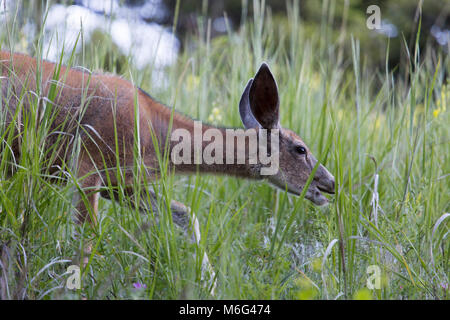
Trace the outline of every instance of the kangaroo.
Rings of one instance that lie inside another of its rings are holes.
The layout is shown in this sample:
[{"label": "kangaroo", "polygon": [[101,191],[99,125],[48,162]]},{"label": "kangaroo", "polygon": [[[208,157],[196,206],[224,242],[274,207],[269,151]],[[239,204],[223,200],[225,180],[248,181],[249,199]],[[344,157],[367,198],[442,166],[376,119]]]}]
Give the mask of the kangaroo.
[{"label": "kangaroo", "polygon": [[[50,103],[55,111],[51,126],[53,132],[63,132],[69,136],[79,132],[82,142],[76,161],[77,167],[77,176],[80,180],[80,191],[84,191],[88,201],[77,200],[75,218],[77,224],[91,223],[95,226],[100,196],[117,201],[117,193],[104,190],[107,185],[117,186],[121,184],[127,194],[133,195],[136,189],[131,171],[136,155],[135,144],[144,163],[148,182],[160,177],[157,152],[173,152],[178,142],[170,137],[178,128],[195,135],[195,121],[177,112],[157,101],[148,94],[128,81],[116,75],[92,73],[86,69],[70,68],[22,54],[0,51],[1,95],[1,112],[6,115],[6,127],[14,127],[14,137],[11,149],[16,160],[20,155],[20,135],[24,113],[29,112],[33,99],[39,99],[38,107]],[[183,154],[189,161],[179,163],[170,158],[170,167],[177,174],[204,173],[230,175],[237,177],[258,180],[264,179],[273,185],[297,196],[301,193],[314,167],[318,167],[304,197],[317,205],[324,205],[329,201],[321,192],[334,194],[335,184],[334,177],[323,165],[319,164],[307,146],[297,134],[280,126],[279,109],[280,101],[276,82],[267,64],[263,62],[254,77],[248,81],[239,103],[239,113],[245,130],[253,129],[259,132],[263,129],[278,133],[278,152],[279,160],[274,175],[262,175],[261,170],[265,165],[257,161],[250,161],[248,153],[249,146],[231,149],[231,160],[236,160],[245,153],[244,161],[226,161],[225,156],[214,163],[196,162],[194,151],[189,155]],[[199,223],[194,213],[181,203],[172,200],[170,208],[174,223],[187,231],[192,227],[195,241],[200,241]],[[49,165],[57,170],[70,161],[71,153],[61,151],[51,158]],[[153,190],[145,189],[151,195],[149,204],[147,194],[141,197],[145,203],[139,205],[144,209],[150,207],[157,213],[156,200],[158,196]],[[57,140],[57,134],[48,134],[49,146],[59,142],[65,145],[60,150],[72,149],[72,140]],[[227,145],[226,128],[219,128],[202,123],[201,134],[212,128],[225,136],[222,146],[224,151]],[[122,179],[107,172],[115,172],[118,166],[124,170]],[[237,131],[233,139],[246,138],[246,130]],[[197,147],[202,153],[208,146],[208,142],[202,141]],[[39,84],[36,77],[38,69],[41,75]],[[205,253],[203,262],[209,263]]]}]

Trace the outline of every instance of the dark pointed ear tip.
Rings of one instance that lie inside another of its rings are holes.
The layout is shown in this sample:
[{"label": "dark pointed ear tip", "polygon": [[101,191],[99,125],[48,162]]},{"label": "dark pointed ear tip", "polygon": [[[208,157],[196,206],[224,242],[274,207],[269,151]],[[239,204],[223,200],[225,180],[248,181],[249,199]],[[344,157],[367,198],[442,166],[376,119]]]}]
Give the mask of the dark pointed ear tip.
[{"label": "dark pointed ear tip", "polygon": [[271,72],[269,67],[267,63],[266,62],[262,62],[262,63],[255,76],[256,79],[257,75],[269,75],[273,78],[272,72]]},{"label": "dark pointed ear tip", "polygon": [[258,72],[261,71],[266,70],[270,72],[270,69],[268,64],[264,61],[263,63],[262,61],[262,63],[258,71]]}]

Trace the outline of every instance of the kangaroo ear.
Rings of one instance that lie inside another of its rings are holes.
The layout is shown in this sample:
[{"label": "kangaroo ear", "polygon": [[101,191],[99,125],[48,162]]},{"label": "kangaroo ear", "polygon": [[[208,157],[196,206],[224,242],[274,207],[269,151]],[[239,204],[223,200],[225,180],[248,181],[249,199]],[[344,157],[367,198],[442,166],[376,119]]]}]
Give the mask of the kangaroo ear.
[{"label": "kangaroo ear", "polygon": [[279,101],[277,85],[273,76],[267,64],[263,63],[256,74],[254,79],[249,80],[241,97],[239,108],[241,119],[246,129],[250,128],[261,127],[267,129],[279,128]]},{"label": "kangaroo ear", "polygon": [[249,102],[252,113],[257,122],[265,129],[273,129],[279,127],[279,96],[276,82],[267,64],[263,62],[255,76],[249,92]]}]

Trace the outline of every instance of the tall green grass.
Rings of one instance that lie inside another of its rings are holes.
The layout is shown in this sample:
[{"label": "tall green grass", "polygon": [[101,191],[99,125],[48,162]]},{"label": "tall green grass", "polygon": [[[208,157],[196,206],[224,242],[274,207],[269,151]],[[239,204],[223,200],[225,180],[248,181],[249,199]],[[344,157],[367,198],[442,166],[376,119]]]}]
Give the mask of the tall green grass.
[{"label": "tall green grass", "polygon": [[[229,31],[227,35],[210,39],[210,23],[199,18],[200,33],[187,40],[191,45],[180,56],[176,64],[167,69],[168,87],[155,86],[150,80],[154,66],[138,71],[131,64],[123,75],[165,103],[192,117],[231,127],[241,127],[237,105],[244,86],[263,60],[268,62],[277,80],[281,99],[280,113],[282,125],[297,132],[336,178],[337,192],[327,207],[318,207],[262,183],[218,176],[179,177],[166,170],[167,158],[161,153],[162,179],[157,182],[144,181],[142,163],[138,156],[133,170],[137,185],[151,184],[161,195],[159,206],[161,214],[157,224],[151,209],[144,215],[133,204],[119,187],[119,202],[101,201],[98,229],[78,231],[87,236],[94,232],[94,252],[82,277],[82,289],[73,291],[66,289],[67,269],[84,240],[73,236],[72,199],[79,182],[74,177],[71,163],[63,167],[56,178],[66,178],[66,182],[50,183],[44,157],[49,126],[35,126],[37,114],[30,114],[23,131],[22,158],[14,159],[8,150],[12,137],[7,128],[1,126],[2,152],[0,159],[0,223],[2,298],[53,299],[106,299],[141,298],[148,299],[211,298],[207,282],[202,281],[200,256],[206,250],[217,274],[216,299],[449,299],[449,210],[449,119],[450,87],[446,76],[450,71],[449,56],[435,51],[411,52],[409,79],[404,79],[389,70],[369,70],[357,39],[347,35],[335,41],[329,35],[327,10],[325,6],[322,28],[311,33],[298,18],[298,4],[288,2],[287,21],[274,16],[258,1],[253,1],[254,18],[244,22],[239,31]],[[173,198],[191,207],[200,220],[203,239],[199,246],[193,244],[174,226],[166,205]],[[68,65],[82,65],[92,70],[115,63],[112,45],[84,46],[82,53],[61,56]],[[18,26],[12,23],[8,29],[2,28],[2,49],[12,49],[19,43]],[[374,264],[381,270],[381,289],[370,290],[366,284]],[[135,284],[145,284],[145,288],[136,289]],[[38,46],[34,51],[45,56]],[[353,49],[346,53],[345,44]]]}]

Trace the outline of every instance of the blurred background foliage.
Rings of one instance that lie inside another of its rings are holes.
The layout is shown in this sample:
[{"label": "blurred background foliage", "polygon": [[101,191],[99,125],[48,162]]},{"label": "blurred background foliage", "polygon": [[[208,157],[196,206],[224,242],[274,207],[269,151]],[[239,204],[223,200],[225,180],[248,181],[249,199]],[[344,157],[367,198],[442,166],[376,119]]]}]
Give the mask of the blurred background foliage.
[{"label": "blurred background foliage", "polygon": [[[38,55],[39,42],[52,39],[72,50],[64,35],[77,36],[81,17],[85,18],[81,42],[84,46],[72,63],[93,70],[101,69],[123,76],[180,111],[215,124],[241,125],[236,109],[243,86],[263,59],[267,59],[278,81],[283,109],[281,123],[298,132],[334,174],[341,187],[330,207],[318,208],[267,187],[224,177],[184,178],[174,187],[177,198],[192,207],[210,231],[206,235],[208,253],[219,274],[219,298],[272,299],[276,298],[321,299],[329,298],[380,299],[449,299],[449,282],[448,199],[449,146],[448,117],[450,91],[448,54],[450,45],[449,0],[384,1],[343,0],[339,1],[179,0],[60,0],[1,0],[13,4],[20,3],[14,16],[15,33],[0,29],[0,44],[13,50]],[[209,298],[198,286],[201,272],[199,261],[194,262],[194,247],[180,241],[180,250],[171,249],[172,233],[158,227],[153,233],[136,229],[142,215],[105,203],[102,207],[105,235],[99,246],[100,256],[93,258],[97,283],[89,286],[89,298],[134,298],[136,284],[145,283],[154,291],[147,298]],[[40,158],[30,159],[20,174],[9,182],[0,197],[6,212],[12,212],[3,222],[10,231],[9,218],[15,223],[14,239],[19,238],[23,216],[31,211],[30,230],[24,241],[31,258],[28,272],[21,273],[29,279],[43,279],[27,286],[27,298],[67,297],[67,292],[53,290],[61,284],[60,278],[45,272],[49,261],[55,257],[71,255],[76,242],[70,240],[71,218],[60,208],[71,210],[68,191],[63,195],[49,187],[34,170],[42,165]],[[177,40],[157,57],[176,51],[174,59],[161,59],[161,63],[138,65],[139,52],[145,51],[164,34],[161,46],[172,41],[174,31]],[[366,288],[367,265],[382,264],[387,277],[382,289],[371,294]],[[380,7],[383,28],[377,31],[366,28],[367,7],[374,4]],[[380,224],[374,227],[373,200],[376,193],[380,201]],[[148,261],[159,261],[157,269],[143,264],[140,257],[127,253],[142,252]],[[134,35],[140,36],[135,45],[123,46],[123,40]],[[38,155],[45,144],[26,144]],[[139,15],[137,22],[122,15],[124,11]],[[11,268],[10,282],[22,287]],[[139,234],[139,245],[128,238],[127,234]],[[378,173],[380,180],[378,194],[373,190]],[[43,17],[47,7],[50,17],[44,25]],[[60,275],[66,272],[61,264],[55,272]],[[11,160],[2,153],[3,164]],[[28,190],[33,193],[33,201],[28,200]],[[70,32],[63,34],[65,21]],[[117,226],[128,233],[117,232]]]},{"label": "blurred background foliage", "polygon": [[[440,0],[413,1],[409,0],[342,0],[338,1],[328,0],[316,1],[316,0],[299,1],[300,10],[299,14],[301,25],[305,32],[314,34],[314,30],[325,28],[329,39],[320,39],[333,44],[338,38],[340,43],[346,43],[344,56],[351,57],[351,51],[349,38],[352,36],[360,41],[361,51],[367,54],[367,65],[384,69],[387,38],[389,38],[389,68],[405,69],[404,63],[409,63],[408,52],[413,53],[419,22],[421,15],[421,35],[418,42],[423,52],[428,48],[448,51],[448,39],[446,48],[441,45],[432,33],[433,25],[438,30],[450,30],[450,1]],[[182,36],[198,32],[200,19],[205,17],[219,23],[217,19],[226,16],[229,20],[228,25],[235,30],[253,16],[254,10],[253,2],[249,0],[180,0],[177,33]],[[285,33],[285,38],[290,39],[289,32],[297,32],[301,30],[290,30],[284,26],[286,22],[286,15],[289,10],[289,1],[277,0],[266,0],[265,4],[278,23],[274,27],[280,28],[281,34]],[[383,30],[379,31],[369,30],[366,26],[366,21],[369,16],[366,11],[370,5],[376,5],[380,7]],[[177,4],[177,0],[164,0],[170,14],[160,23],[172,25]],[[217,36],[224,32],[218,28],[212,28],[211,36]],[[128,5],[136,5],[146,0],[126,0]]]},{"label": "blurred background foliage", "polygon": [[[420,22],[421,26],[419,44],[421,54],[431,50],[449,52],[450,40],[450,1],[442,0],[394,0],[342,0],[338,1],[326,0],[319,1],[313,0],[299,1],[299,24],[299,28],[295,30],[287,26],[287,14],[291,14],[292,0],[267,0],[261,2],[261,7],[267,6],[267,11],[274,19],[274,26],[282,38],[291,39],[290,33],[303,32],[314,37],[326,35],[325,38],[317,39],[323,49],[334,43],[341,47],[337,63],[344,63],[351,58],[351,37],[359,40],[365,67],[386,70],[386,53],[389,45],[388,69],[407,77],[410,60],[408,56],[414,54],[416,37]],[[145,17],[144,20],[149,23],[157,23],[172,29],[181,41],[181,49],[185,50],[196,45],[194,39],[199,36],[217,38],[231,31],[239,31],[247,19],[252,19],[256,6],[253,0],[119,0],[121,6],[139,8],[150,2],[164,9],[161,14]],[[371,15],[365,12],[370,5],[380,6],[382,30],[369,30],[366,25],[367,18]],[[41,23],[46,1],[25,1],[24,8],[30,7],[38,27]],[[50,3],[74,4],[89,7],[89,0],[57,0]],[[326,54],[326,49],[320,53]],[[209,30],[206,35],[204,30]],[[97,35],[97,39],[102,37]]]}]

